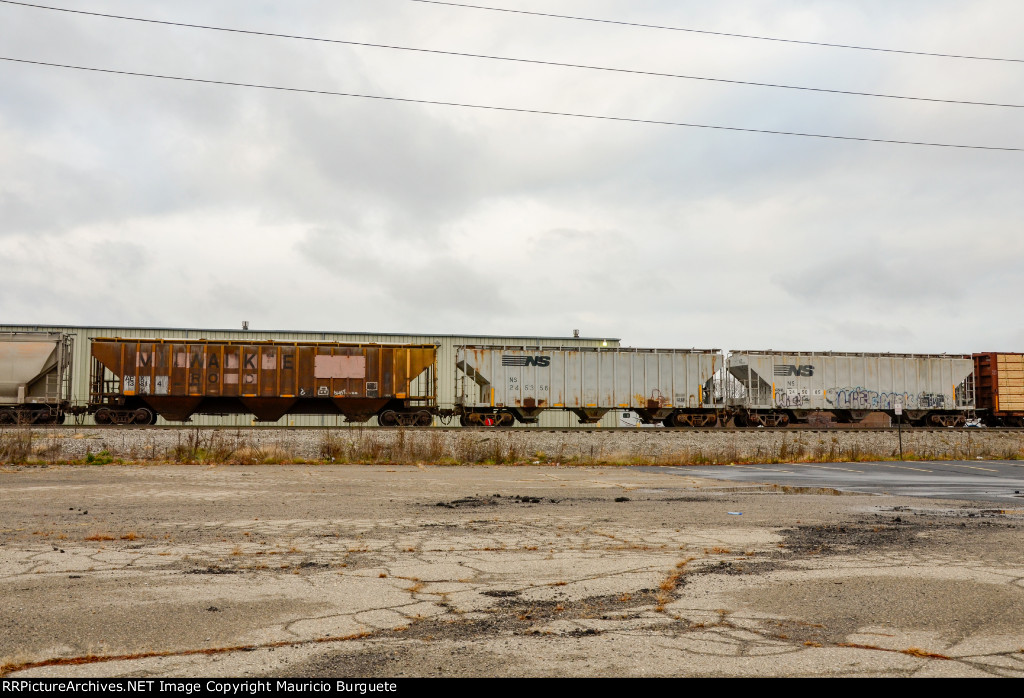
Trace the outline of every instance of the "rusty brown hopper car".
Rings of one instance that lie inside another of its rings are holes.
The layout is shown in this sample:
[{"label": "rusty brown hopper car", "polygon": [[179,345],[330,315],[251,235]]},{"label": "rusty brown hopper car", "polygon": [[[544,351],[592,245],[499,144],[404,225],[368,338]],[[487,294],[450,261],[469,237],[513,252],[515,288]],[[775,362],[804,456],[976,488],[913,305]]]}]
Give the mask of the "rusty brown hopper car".
[{"label": "rusty brown hopper car", "polygon": [[185,340],[96,338],[91,345],[92,360],[90,407],[98,424],[151,424],[160,416],[169,421],[187,421],[193,414],[252,414],[259,421],[275,421],[289,414],[344,415],[347,421],[364,422],[376,416],[381,425],[428,426],[436,412],[436,346],[223,340]]},{"label": "rusty brown hopper car", "polygon": [[1007,426],[1024,427],[1024,353],[998,353],[990,352],[974,354],[977,406],[985,422],[991,426]]}]

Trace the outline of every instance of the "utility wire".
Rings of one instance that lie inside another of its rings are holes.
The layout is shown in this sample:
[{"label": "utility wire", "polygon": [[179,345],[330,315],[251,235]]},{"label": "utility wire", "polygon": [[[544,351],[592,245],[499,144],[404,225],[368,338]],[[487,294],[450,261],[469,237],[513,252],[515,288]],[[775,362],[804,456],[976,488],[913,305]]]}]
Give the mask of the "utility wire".
[{"label": "utility wire", "polygon": [[9,0],[0,0],[0,3],[99,17],[147,23],[241,34],[394,50],[445,55],[479,59],[541,65],[617,73],[681,79],[814,92],[940,103],[1011,108],[1024,108],[1024,104],[997,103],[898,95],[768,83],[717,78],[571,63],[420,48],[277,33],[141,18],[47,6]]},{"label": "utility wire", "polygon": [[836,48],[959,59],[989,61],[1024,63],[1024,59],[963,55],[894,49],[790,39],[678,27],[630,22],[579,16],[565,15],[450,2],[438,0],[410,0],[415,2],[471,9],[581,21],[682,32],[787,43]]},{"label": "utility wire", "polygon": [[298,93],[338,96],[386,101],[530,114],[579,118],[619,122],[659,125],[802,137],[837,140],[980,150],[1024,152],[1024,148],[954,144],[897,140],[747,128],[589,114],[453,102],[309,89],[185,77],[90,67],[20,59],[0,56],[0,60],[19,63],[109,74],[143,77],[214,85],[242,87]]}]

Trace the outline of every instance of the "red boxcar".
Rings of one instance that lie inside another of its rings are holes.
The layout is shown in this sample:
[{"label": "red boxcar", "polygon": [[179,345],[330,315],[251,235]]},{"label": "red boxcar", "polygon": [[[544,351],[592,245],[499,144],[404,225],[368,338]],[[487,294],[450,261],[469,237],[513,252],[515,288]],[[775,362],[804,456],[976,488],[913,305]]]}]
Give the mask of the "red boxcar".
[{"label": "red boxcar", "polygon": [[989,353],[974,354],[977,407],[986,423],[992,426],[1007,426],[1024,427],[1024,353]]}]

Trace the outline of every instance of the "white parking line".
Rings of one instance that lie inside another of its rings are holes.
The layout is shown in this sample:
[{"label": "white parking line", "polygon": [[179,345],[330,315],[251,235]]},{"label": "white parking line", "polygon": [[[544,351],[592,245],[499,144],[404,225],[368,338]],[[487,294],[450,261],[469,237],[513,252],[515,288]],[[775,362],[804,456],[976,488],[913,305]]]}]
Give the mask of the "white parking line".
[{"label": "white parking line", "polygon": [[729,467],[755,470],[776,473],[797,474],[792,471],[782,470],[771,468],[760,468],[753,466],[738,465],[734,464],[730,464],[725,467]]},{"label": "white parking line", "polygon": [[915,471],[931,473],[935,471],[920,468],[916,468],[908,466],[904,466],[890,465],[878,463],[877,464],[880,467],[887,467],[891,468],[911,470]]},{"label": "white parking line", "polygon": [[833,467],[824,466],[819,464],[812,464],[793,464],[798,466],[813,468],[829,470],[834,470],[857,473],[863,474],[866,471],[846,468],[837,467],[833,466]]},{"label": "white parking line", "polygon": [[971,466],[960,464],[952,464],[952,467],[959,467],[989,472],[1000,472],[997,470],[988,468],[984,468],[975,466]]}]

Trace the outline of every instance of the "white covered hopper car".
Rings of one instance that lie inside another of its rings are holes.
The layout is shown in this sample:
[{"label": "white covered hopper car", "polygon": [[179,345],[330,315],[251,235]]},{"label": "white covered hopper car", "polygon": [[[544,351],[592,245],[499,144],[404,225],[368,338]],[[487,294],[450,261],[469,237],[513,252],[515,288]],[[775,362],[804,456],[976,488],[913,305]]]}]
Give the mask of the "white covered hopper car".
[{"label": "white covered hopper car", "polygon": [[595,423],[611,410],[633,410],[644,423],[662,422],[668,426],[712,426],[724,417],[724,402],[715,398],[713,387],[715,373],[723,367],[723,354],[718,350],[494,346],[456,346],[456,411],[465,426],[506,426],[515,422],[534,423],[544,410],[565,410],[575,413],[582,423]]},{"label": "white covered hopper car", "polygon": [[859,422],[872,412],[882,412],[912,424],[935,426],[963,426],[975,410],[974,365],[972,356],[827,352],[731,351],[727,363],[728,372],[744,387],[740,396],[728,400],[737,426],[784,426],[791,422],[806,422],[810,415],[830,411],[839,422]]},{"label": "white covered hopper car", "polygon": [[49,424],[62,422],[70,406],[72,348],[72,339],[68,334],[39,332],[0,332],[0,424]]}]

